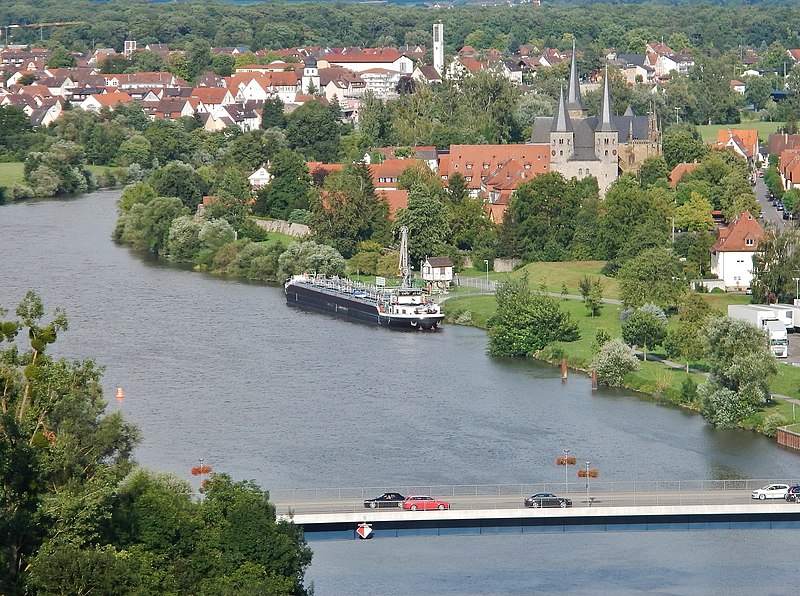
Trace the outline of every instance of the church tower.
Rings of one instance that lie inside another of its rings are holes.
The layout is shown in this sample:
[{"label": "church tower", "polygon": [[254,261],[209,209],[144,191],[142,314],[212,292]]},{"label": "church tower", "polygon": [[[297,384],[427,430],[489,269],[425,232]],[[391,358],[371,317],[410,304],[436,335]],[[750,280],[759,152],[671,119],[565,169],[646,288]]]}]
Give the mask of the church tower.
[{"label": "church tower", "polygon": [[611,107],[609,85],[608,68],[606,67],[604,82],[602,101],[594,134],[595,138],[595,154],[600,162],[600,169],[597,175],[598,185],[603,195],[606,188],[612,184],[618,177],[619,166],[618,143],[619,133],[611,118]]},{"label": "church tower", "polygon": [[570,118],[586,118],[588,113],[582,102],[580,90],[580,83],[578,75],[575,44],[573,41],[573,48],[570,75],[568,86],[567,105]]},{"label": "church tower", "polygon": [[444,55],[443,24],[439,23],[433,25],[433,65],[441,78],[444,74]]},{"label": "church tower", "polygon": [[[573,156],[574,150],[574,133],[570,116],[565,100],[563,87],[562,86],[556,113],[552,121],[550,132],[551,156],[550,163],[556,166],[566,163]],[[552,169],[558,171],[557,167]]]},{"label": "church tower", "polygon": [[312,54],[305,58],[303,74],[301,81],[301,93],[318,93],[321,91],[320,86],[320,78],[316,59]]}]

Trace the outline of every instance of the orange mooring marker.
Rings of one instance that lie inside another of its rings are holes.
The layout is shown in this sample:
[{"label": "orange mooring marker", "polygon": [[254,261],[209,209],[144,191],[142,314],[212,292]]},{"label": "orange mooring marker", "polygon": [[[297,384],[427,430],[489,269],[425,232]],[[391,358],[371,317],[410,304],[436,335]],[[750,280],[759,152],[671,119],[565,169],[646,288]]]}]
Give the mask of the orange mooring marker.
[{"label": "orange mooring marker", "polygon": [[119,388],[118,386],[116,394],[116,399],[121,401],[122,400],[125,398],[123,390],[120,386]]}]

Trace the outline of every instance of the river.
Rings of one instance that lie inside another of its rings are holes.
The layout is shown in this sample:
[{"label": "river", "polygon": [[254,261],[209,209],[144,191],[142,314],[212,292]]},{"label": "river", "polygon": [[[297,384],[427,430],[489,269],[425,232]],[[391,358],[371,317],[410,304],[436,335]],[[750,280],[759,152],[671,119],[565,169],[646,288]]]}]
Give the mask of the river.
[{"label": "river", "polygon": [[[564,447],[599,470],[600,481],[748,478],[797,478],[798,454],[776,447],[774,441],[748,432],[715,430],[696,415],[624,391],[606,390],[592,392],[587,378],[575,373],[563,384],[557,369],[530,361],[488,358],[484,332],[450,325],[436,333],[397,333],[286,307],[280,287],[242,283],[165,264],[110,242],[119,191],[104,191],[69,200],[34,201],[0,206],[0,244],[4,262],[0,305],[12,310],[30,288],[40,293],[47,308],[65,307],[71,327],[54,346],[54,353],[74,358],[94,358],[107,367],[103,385],[113,410],[119,409],[142,429],[144,440],[135,455],[143,465],[191,479],[188,470],[200,460],[239,479],[253,479],[266,489],[540,482],[559,482],[564,474],[554,461]],[[116,387],[124,387],[126,397],[120,405],[113,398]]]}]

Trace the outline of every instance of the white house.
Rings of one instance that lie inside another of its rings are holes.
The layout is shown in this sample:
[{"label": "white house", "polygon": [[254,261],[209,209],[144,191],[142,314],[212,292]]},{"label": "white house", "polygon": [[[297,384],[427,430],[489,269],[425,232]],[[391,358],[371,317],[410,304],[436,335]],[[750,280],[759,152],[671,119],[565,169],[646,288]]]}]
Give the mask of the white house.
[{"label": "white house", "polygon": [[724,281],[726,289],[745,289],[750,287],[753,275],[753,255],[757,252],[759,243],[764,238],[764,231],[756,219],[746,210],[727,227],[719,228],[717,241],[711,248],[711,272]]},{"label": "white house", "polygon": [[421,266],[422,276],[423,280],[428,284],[443,289],[448,287],[453,279],[453,263],[449,257],[427,257]]},{"label": "white house", "polygon": [[253,190],[258,190],[268,185],[272,178],[272,176],[269,171],[270,166],[270,162],[268,161],[247,177],[250,185]]},{"label": "white house", "polygon": [[344,67],[358,73],[374,69],[385,69],[409,75],[413,72],[414,64],[411,59],[392,48],[378,48],[374,49],[366,49],[362,51],[337,54],[331,53],[320,59],[330,64]]}]

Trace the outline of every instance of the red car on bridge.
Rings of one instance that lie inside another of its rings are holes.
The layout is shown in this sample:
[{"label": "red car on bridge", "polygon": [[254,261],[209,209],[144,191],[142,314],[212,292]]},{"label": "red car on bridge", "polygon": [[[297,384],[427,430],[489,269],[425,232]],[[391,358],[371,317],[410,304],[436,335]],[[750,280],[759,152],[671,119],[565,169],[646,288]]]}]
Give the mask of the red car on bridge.
[{"label": "red car on bridge", "polygon": [[418,510],[441,510],[450,509],[450,503],[445,501],[436,499],[430,496],[424,495],[412,495],[414,496],[409,496],[402,502],[401,507],[405,510],[417,511]]}]

